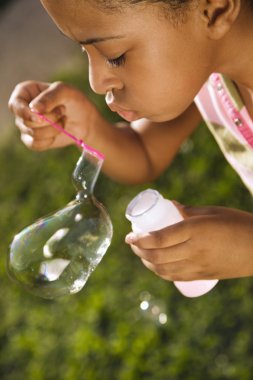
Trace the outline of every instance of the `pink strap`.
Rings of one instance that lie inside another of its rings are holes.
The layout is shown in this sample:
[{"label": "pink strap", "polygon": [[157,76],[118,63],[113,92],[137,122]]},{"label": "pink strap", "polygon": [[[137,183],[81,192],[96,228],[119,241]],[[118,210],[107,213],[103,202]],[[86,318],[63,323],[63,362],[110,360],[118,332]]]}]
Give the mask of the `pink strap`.
[{"label": "pink strap", "polygon": [[239,132],[249,144],[253,148],[253,132],[252,130],[245,120],[242,115],[235,107],[227,92],[224,87],[220,74],[214,73],[210,76],[210,80],[217,94],[221,101],[224,110],[228,115],[235,126]]}]

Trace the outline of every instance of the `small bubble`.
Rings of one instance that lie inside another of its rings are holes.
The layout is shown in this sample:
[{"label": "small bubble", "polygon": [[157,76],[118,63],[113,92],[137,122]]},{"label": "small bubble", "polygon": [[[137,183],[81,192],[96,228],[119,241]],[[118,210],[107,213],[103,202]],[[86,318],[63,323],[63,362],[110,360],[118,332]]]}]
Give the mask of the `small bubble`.
[{"label": "small bubble", "polygon": [[143,317],[152,321],[157,324],[161,325],[165,325],[167,322],[168,318],[166,312],[165,314],[166,306],[164,300],[163,300],[159,298],[154,298],[149,292],[145,291],[141,293],[140,293],[139,297],[141,301],[139,306],[142,312],[143,313],[141,313]]},{"label": "small bubble", "polygon": [[160,324],[166,324],[168,319],[166,314],[164,313],[160,313],[159,315],[159,319],[158,317]]},{"label": "small bubble", "polygon": [[160,311],[160,308],[156,305],[153,306],[151,311],[154,316],[155,316],[159,315]]},{"label": "small bubble", "polygon": [[141,310],[145,311],[146,310],[149,308],[149,302],[147,301],[142,301],[140,305]]}]

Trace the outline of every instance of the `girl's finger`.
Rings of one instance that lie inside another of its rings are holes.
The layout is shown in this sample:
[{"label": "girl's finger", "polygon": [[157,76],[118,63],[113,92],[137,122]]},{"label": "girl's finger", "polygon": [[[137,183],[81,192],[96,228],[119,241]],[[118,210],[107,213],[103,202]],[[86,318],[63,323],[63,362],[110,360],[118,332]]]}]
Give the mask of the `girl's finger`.
[{"label": "girl's finger", "polygon": [[142,260],[142,262],[146,268],[147,268],[154,273],[160,277],[166,280],[173,281],[189,281],[193,280],[197,278],[197,275],[191,267],[191,264],[185,260],[180,261],[161,265],[155,265],[145,260]]},{"label": "girl's finger", "polygon": [[9,105],[10,110],[17,116],[23,119],[24,120],[32,122],[38,122],[38,118],[37,117],[31,110],[28,105],[27,101],[19,97],[15,97],[15,94],[12,94],[12,97],[10,98]]},{"label": "girl's finger", "polygon": [[29,104],[33,98],[35,98],[40,92],[45,90],[49,85],[46,83],[30,81],[26,81],[19,84],[15,87],[10,97],[8,104],[10,110],[16,115],[24,119],[25,120],[36,121],[36,118],[29,107]]},{"label": "girl's finger", "polygon": [[203,216],[212,215],[216,215],[220,214],[224,212],[224,208],[223,207],[215,206],[204,206],[200,207],[184,206],[181,205],[181,209],[184,216],[186,217]]},{"label": "girl's finger", "polygon": [[32,149],[32,146],[34,141],[33,137],[29,134],[25,133],[21,133],[21,140],[27,148]]},{"label": "girl's finger", "polygon": [[42,140],[51,138],[55,138],[61,132],[51,126],[45,126],[42,128],[32,127],[28,127],[27,124],[24,124],[23,119],[17,117],[15,122],[17,126],[22,134],[27,134],[31,136],[32,136],[34,141],[38,140]]},{"label": "girl's finger", "polygon": [[52,110],[52,111],[48,113],[44,113],[40,115],[36,114],[36,111],[32,110],[32,114],[36,117],[36,121],[28,121],[26,124],[29,126],[37,128],[48,126],[51,126],[51,122],[57,124],[61,127],[63,127],[63,123],[62,123],[64,116],[65,107],[63,106],[57,106],[57,107]]},{"label": "girl's finger", "polygon": [[34,99],[30,102],[29,106],[31,109],[43,114],[46,114],[49,118],[52,111],[59,108],[60,107],[64,107],[64,104],[66,100],[66,95],[69,91],[69,87],[64,84],[60,82],[56,82],[52,84],[49,87],[41,93]]},{"label": "girl's finger", "polygon": [[18,128],[19,129],[21,133],[26,134],[30,134],[32,137],[33,133],[33,129],[29,127],[25,124],[24,123],[23,119],[19,117],[16,117],[15,119],[15,123]]},{"label": "girl's finger", "polygon": [[172,225],[163,229],[156,231],[143,234],[139,234],[131,232],[131,233],[127,235],[125,241],[129,244],[134,245],[140,248],[148,249],[152,249],[169,247],[188,241],[190,238],[190,231],[187,221],[182,221]]},{"label": "girl's finger", "polygon": [[41,140],[35,140],[33,136],[29,135],[30,134],[21,133],[21,139],[24,144],[30,149],[36,151],[43,151],[48,149],[52,147],[54,143],[55,138],[54,137]]},{"label": "girl's finger", "polygon": [[34,140],[38,141],[41,140],[54,138],[61,132],[50,126],[46,126],[42,128],[33,128],[32,130],[32,134],[34,138]]},{"label": "girl's finger", "polygon": [[136,246],[132,245],[131,247],[133,251],[138,257],[155,265],[158,265],[167,263],[174,262],[186,259],[187,255],[187,250],[191,249],[187,246],[187,242],[184,242],[169,248],[165,248],[157,250],[155,249],[142,249]]}]

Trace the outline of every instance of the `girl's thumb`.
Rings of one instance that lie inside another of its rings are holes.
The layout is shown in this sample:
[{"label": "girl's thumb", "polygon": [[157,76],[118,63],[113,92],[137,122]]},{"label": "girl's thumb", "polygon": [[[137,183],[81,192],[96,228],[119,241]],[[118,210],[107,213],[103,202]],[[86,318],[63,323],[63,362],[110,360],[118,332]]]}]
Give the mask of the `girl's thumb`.
[{"label": "girl's thumb", "polygon": [[54,108],[58,107],[64,103],[62,100],[63,100],[63,96],[64,86],[59,82],[55,82],[50,85],[47,89],[42,92],[35,98],[31,101],[29,105],[30,109],[36,111],[40,113],[50,113]]}]

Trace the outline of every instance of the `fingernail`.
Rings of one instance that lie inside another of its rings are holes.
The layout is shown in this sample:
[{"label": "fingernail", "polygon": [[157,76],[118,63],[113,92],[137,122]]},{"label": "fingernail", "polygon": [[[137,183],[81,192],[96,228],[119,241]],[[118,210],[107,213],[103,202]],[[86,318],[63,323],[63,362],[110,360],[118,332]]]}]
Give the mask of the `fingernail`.
[{"label": "fingernail", "polygon": [[126,234],[125,242],[129,244],[134,244],[137,240],[137,235],[134,233],[133,232],[129,233],[127,236]]},{"label": "fingernail", "polygon": [[32,107],[29,105],[31,112],[37,113],[38,111],[37,112],[36,108]]},{"label": "fingernail", "polygon": [[21,138],[25,145],[29,147],[32,146],[34,140],[32,136],[27,134],[26,135],[22,135],[22,137]]},{"label": "fingernail", "polygon": [[42,112],[43,114],[44,108],[44,104],[40,102],[37,101],[33,103],[33,102],[34,101],[30,102],[29,106],[32,112]]},{"label": "fingernail", "polygon": [[42,118],[38,115],[38,110],[35,108],[31,106],[31,104],[29,105],[31,112],[35,113],[36,114],[32,114],[30,118],[31,120],[32,121],[36,123],[40,123],[39,124],[43,122]]},{"label": "fingernail", "polygon": [[30,110],[33,112],[37,112],[37,110],[34,105],[32,101],[29,105]]}]

